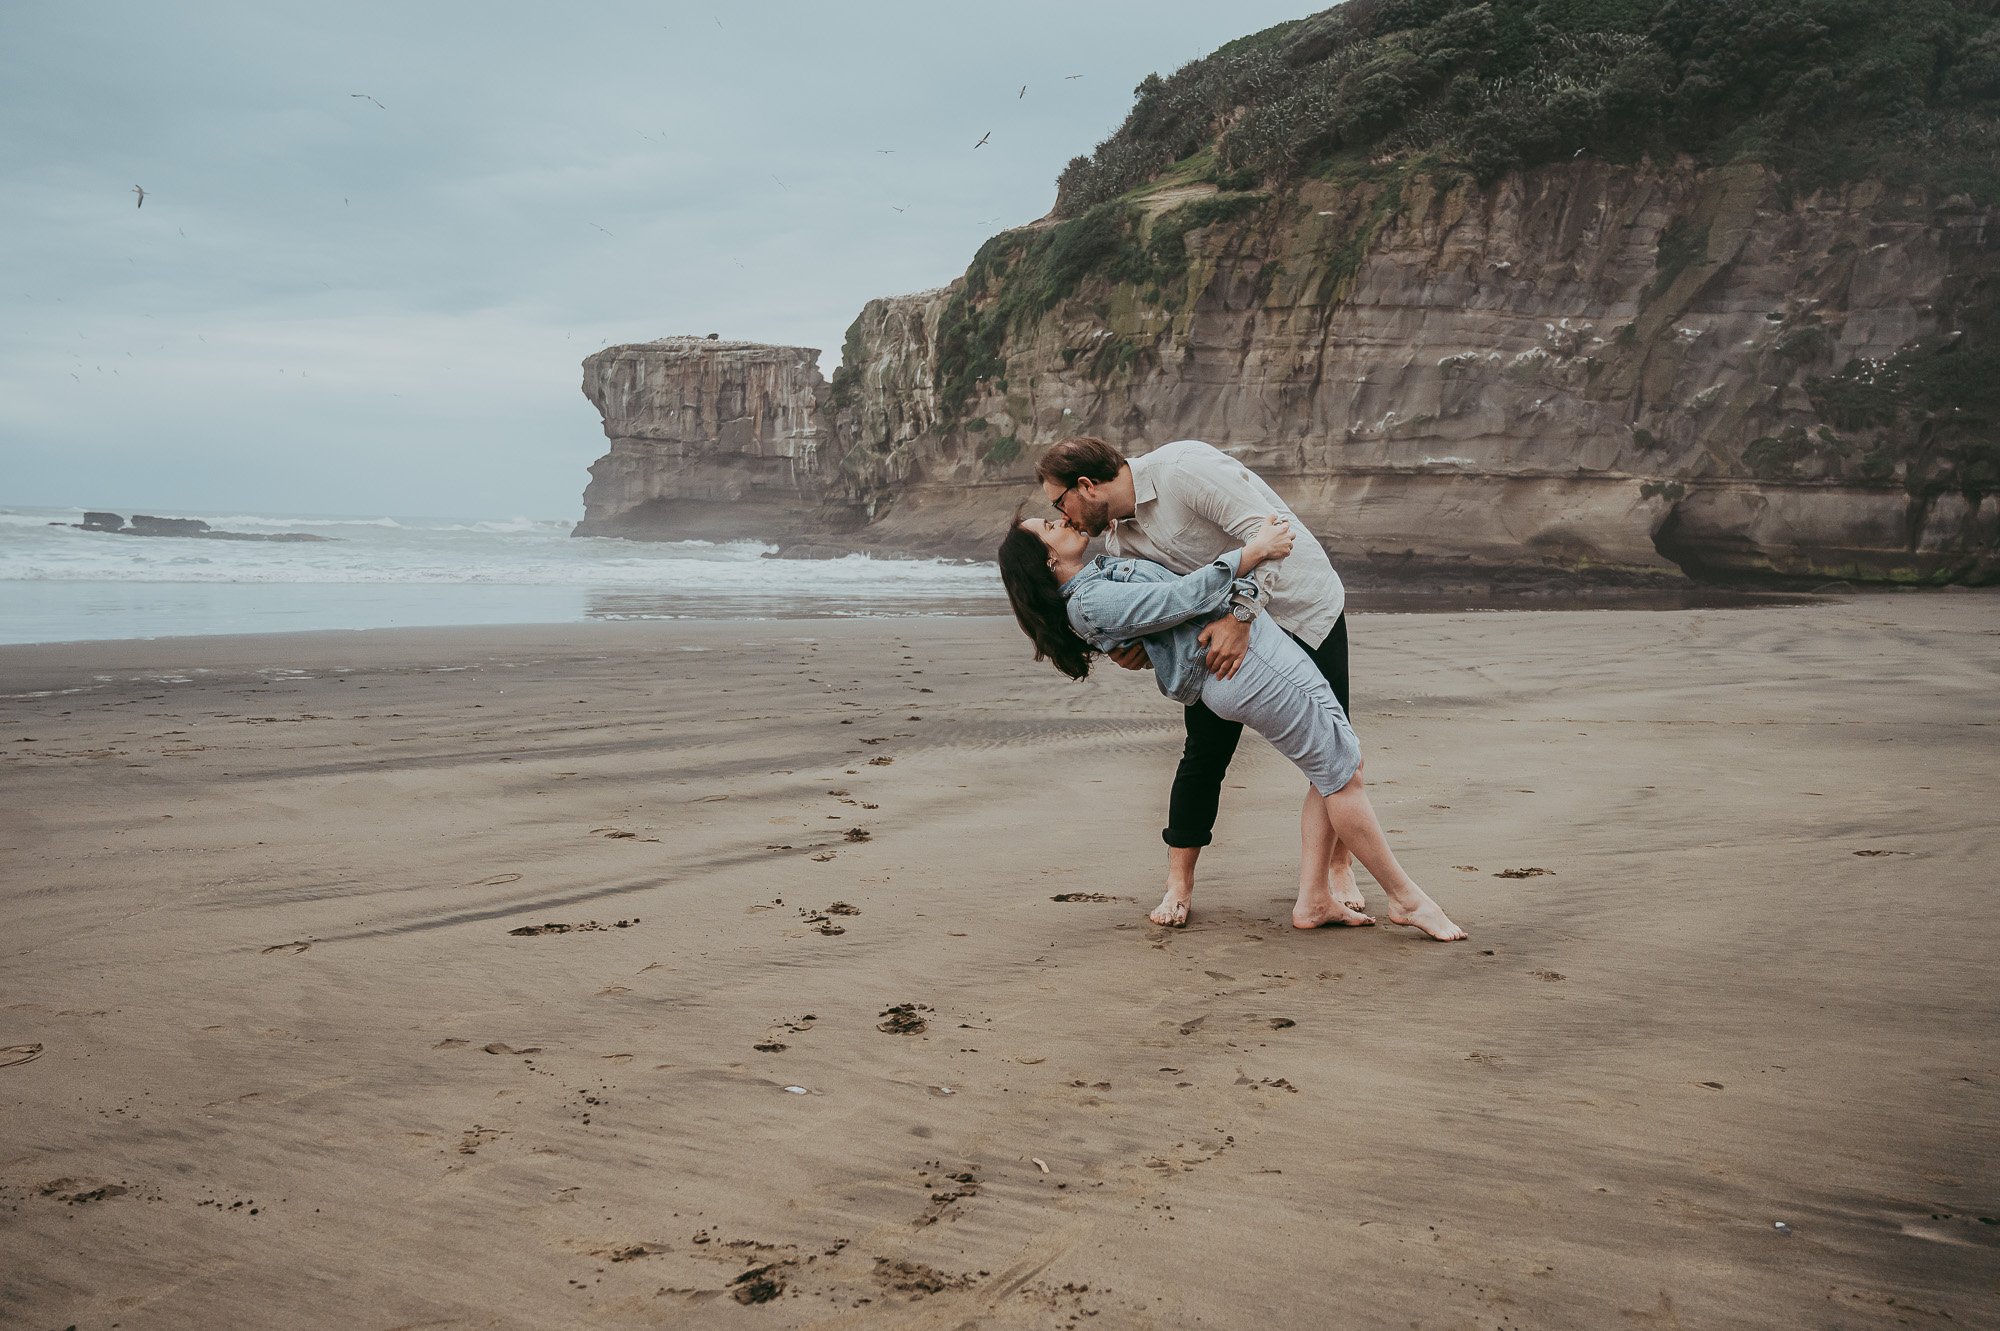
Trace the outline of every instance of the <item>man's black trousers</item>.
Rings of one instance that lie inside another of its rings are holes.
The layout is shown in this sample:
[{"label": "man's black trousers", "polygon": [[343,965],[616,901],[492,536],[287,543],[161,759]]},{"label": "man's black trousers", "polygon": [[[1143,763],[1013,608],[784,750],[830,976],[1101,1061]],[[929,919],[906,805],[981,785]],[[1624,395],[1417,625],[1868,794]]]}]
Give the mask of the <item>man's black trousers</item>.
[{"label": "man's black trousers", "polygon": [[[1186,741],[1170,795],[1169,821],[1162,837],[1171,848],[1197,848],[1209,844],[1218,812],[1221,786],[1243,730],[1241,723],[1222,719],[1201,703],[1185,708]],[[1350,720],[1348,646],[1344,612],[1316,651],[1294,636],[1327,680]]]}]

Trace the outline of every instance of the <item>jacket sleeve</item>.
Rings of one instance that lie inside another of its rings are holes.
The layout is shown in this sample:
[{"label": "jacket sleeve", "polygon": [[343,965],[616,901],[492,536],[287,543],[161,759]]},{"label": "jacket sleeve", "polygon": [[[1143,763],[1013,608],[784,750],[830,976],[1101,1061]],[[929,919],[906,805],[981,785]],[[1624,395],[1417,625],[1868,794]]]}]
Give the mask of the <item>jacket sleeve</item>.
[{"label": "jacket sleeve", "polygon": [[1160,632],[1199,616],[1211,615],[1228,605],[1233,594],[1241,590],[1240,549],[1228,551],[1212,563],[1183,576],[1165,575],[1165,580],[1120,582],[1101,578],[1076,594],[1072,619],[1086,637],[1104,641],[1128,640]]}]

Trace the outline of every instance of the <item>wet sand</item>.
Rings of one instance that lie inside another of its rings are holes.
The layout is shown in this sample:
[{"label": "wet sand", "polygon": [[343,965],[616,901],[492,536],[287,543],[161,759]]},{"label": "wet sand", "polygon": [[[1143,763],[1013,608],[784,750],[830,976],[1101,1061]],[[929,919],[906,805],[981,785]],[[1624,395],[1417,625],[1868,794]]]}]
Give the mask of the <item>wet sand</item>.
[{"label": "wet sand", "polygon": [[1444,946],[1399,929],[1292,931],[1298,778],[1248,736],[1186,931],[1149,925],[1178,717],[1141,676],[1062,682],[1003,619],[592,625],[0,647],[0,1325],[31,1327],[1061,1326],[1822,1327],[1992,1324],[2000,1315],[1994,792],[2000,781],[2000,594],[1947,592],[1791,608],[1355,618],[1357,722],[1376,804],[1406,865],[1473,935]]}]

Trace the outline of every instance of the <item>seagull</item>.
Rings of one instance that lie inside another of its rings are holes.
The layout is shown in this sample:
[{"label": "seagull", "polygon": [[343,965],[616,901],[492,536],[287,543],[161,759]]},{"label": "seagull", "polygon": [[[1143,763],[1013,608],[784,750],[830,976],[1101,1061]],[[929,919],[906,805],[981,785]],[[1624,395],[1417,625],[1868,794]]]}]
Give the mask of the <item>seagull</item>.
[{"label": "seagull", "polygon": [[1080,79],[1084,77],[1083,73],[1078,75],[1065,76],[1065,81]]},{"label": "seagull", "polygon": [[906,211],[906,208],[898,206],[891,205],[892,209],[898,213],[902,213]]},{"label": "seagull", "polygon": [[355,98],[368,100],[377,105],[379,109],[387,110],[378,100],[367,94],[350,94],[350,98]]},{"label": "seagull", "polygon": [[1582,155],[1586,148],[1579,148],[1573,155],[1573,159]]},{"label": "seagull", "polygon": [[589,222],[588,224],[599,230],[608,236],[613,235],[608,230],[593,222]]},{"label": "seagull", "polygon": [[138,196],[135,207],[143,208],[143,202],[146,192],[142,187],[136,185],[131,188]]},{"label": "seagull", "polygon": [[789,191],[789,186],[779,178],[772,174],[771,178],[783,188]]},{"label": "seagull", "polygon": [[1024,98],[1027,89],[1027,85],[1022,85],[1020,91],[1017,95],[1017,100]]},{"label": "seagull", "polygon": [[974,146],[975,149],[983,145],[990,139],[991,131],[987,131],[982,137]]},{"label": "seagull", "polygon": [[885,150],[879,149],[874,151],[879,154],[893,154],[896,150]]}]

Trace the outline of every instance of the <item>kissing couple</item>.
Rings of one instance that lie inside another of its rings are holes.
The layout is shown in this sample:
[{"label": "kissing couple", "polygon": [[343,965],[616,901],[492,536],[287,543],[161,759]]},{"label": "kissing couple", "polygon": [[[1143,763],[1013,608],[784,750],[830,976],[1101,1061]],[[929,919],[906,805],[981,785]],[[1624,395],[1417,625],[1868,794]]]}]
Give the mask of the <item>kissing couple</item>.
[{"label": "kissing couple", "polygon": [[[1223,778],[1245,725],[1269,739],[1310,781],[1301,810],[1301,869],[1293,926],[1372,925],[1352,867],[1358,858],[1390,899],[1386,919],[1446,942],[1468,937],[1398,864],[1365,792],[1361,749],[1350,724],[1344,589],[1324,550],[1260,477],[1207,443],[1185,439],[1128,460],[1098,437],[1077,437],[1053,445],[1036,469],[1055,518],[1016,517],[999,547],[999,566],[1015,615],[1036,653],[1072,679],[1083,679],[1100,653],[1128,669],[1152,668],[1161,693],[1185,706],[1186,741],[1169,800],[1167,891],[1149,919],[1172,928],[1187,923],[1200,849],[1211,841]],[[1090,558],[1089,544],[1101,535],[1110,553]]]}]

